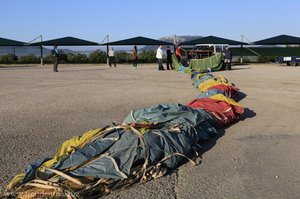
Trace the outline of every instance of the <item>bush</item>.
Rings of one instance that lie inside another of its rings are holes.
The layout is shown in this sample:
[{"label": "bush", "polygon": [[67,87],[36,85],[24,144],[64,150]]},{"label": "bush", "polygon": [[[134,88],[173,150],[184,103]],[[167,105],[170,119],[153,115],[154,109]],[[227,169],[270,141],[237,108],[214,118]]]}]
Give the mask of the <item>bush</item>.
[{"label": "bush", "polygon": [[69,63],[68,56],[69,52],[67,55],[64,51],[61,51],[61,55],[60,53],[59,58],[60,61],[59,62],[63,64],[64,63]]},{"label": "bush", "polygon": [[45,57],[43,57],[43,63],[46,63],[44,64],[48,63],[46,64],[53,63],[53,56],[51,54]]},{"label": "bush", "polygon": [[275,56],[259,56],[257,59],[258,62],[261,63],[266,63],[275,62],[276,59]]},{"label": "bush", "polygon": [[[138,57],[139,63],[155,63],[156,61],[156,51],[152,50],[146,51],[147,50],[142,50],[139,54],[139,59]],[[132,63],[132,54],[125,51],[119,51],[115,53],[116,61],[118,63]]]},{"label": "bush", "polygon": [[126,52],[127,51],[119,51],[115,53],[116,62],[119,63],[125,63],[132,62],[131,54]]},{"label": "bush", "polygon": [[93,52],[89,55],[88,59],[89,63],[106,63],[107,57],[106,53],[99,50],[97,50]]},{"label": "bush", "polygon": [[87,55],[78,53],[79,54],[75,54],[69,53],[66,55],[66,63],[88,63],[89,61]]},{"label": "bush", "polygon": [[75,54],[69,53],[66,55],[66,61],[69,63],[76,63],[77,59]]},{"label": "bush", "polygon": [[27,64],[35,64],[40,62],[40,59],[33,54],[28,54],[30,55],[21,56],[18,61],[18,63]]},{"label": "bush", "polygon": [[142,50],[142,51],[139,55],[139,62],[144,63],[153,63],[157,61],[156,56],[156,52],[154,50],[150,50],[148,51]]},{"label": "bush", "polygon": [[247,57],[243,57],[243,63],[250,63],[251,62],[249,58]]},{"label": "bush", "polygon": [[76,56],[77,63],[89,63],[89,60],[86,54],[84,54],[78,53]]},{"label": "bush", "polygon": [[[60,63],[106,63],[107,59],[107,54],[101,50],[97,50],[93,52],[88,56],[85,54],[77,53],[79,54],[67,53],[67,54],[63,51],[61,51],[60,58]],[[33,54],[22,56],[19,59],[12,54],[8,54],[6,55],[0,56],[0,63],[3,64],[9,64],[16,63],[16,59],[18,64],[33,64],[40,63],[40,57]],[[157,62],[156,57],[156,52],[155,50],[151,50],[147,51],[146,50],[142,50],[139,54],[139,62],[142,63],[155,63]],[[116,53],[115,51],[116,62],[119,63],[132,63],[132,55],[130,52],[122,51],[117,51]],[[44,57],[43,58],[43,63],[48,64],[53,63],[53,57],[51,54]]]},{"label": "bush", "polygon": [[17,56],[14,56],[14,54],[8,54],[0,56],[0,64],[10,64],[14,63],[17,59]]}]

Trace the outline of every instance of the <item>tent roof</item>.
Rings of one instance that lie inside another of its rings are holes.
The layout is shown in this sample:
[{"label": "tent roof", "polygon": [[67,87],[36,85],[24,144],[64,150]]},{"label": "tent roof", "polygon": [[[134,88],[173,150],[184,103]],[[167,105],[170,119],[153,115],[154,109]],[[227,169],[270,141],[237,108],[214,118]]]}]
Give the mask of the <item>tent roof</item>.
[{"label": "tent roof", "polygon": [[4,38],[1,38],[0,36],[0,46],[23,46],[24,44],[24,42],[16,41],[17,40],[12,40]]},{"label": "tent roof", "polygon": [[223,38],[212,36],[206,36],[208,37],[204,37],[197,39],[180,43],[182,45],[188,45],[205,44],[220,44],[237,45],[247,45],[247,43],[244,43],[239,41],[231,40]]},{"label": "tent roof", "polygon": [[257,45],[279,45],[296,44],[300,44],[300,38],[298,37],[291,36],[287,35],[281,35],[277,36],[269,38],[263,40],[255,41],[254,44]]},{"label": "tent roof", "polygon": [[65,37],[56,39],[39,42],[33,43],[29,45],[37,46],[41,45],[48,46],[58,45],[59,46],[90,46],[101,45],[98,43],[81,39],[68,36],[70,37]]},{"label": "tent roof", "polygon": [[139,36],[140,37],[136,37],[123,40],[116,41],[112,42],[105,43],[102,45],[111,45],[115,46],[120,45],[172,45],[174,44],[169,42],[158,40],[153,39]]}]

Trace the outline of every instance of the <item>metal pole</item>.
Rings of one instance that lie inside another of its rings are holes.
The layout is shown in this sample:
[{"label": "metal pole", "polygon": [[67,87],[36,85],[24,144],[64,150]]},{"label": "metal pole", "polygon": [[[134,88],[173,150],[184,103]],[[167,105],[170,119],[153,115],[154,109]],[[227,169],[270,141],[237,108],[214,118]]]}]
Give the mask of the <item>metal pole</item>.
[{"label": "metal pole", "polygon": [[243,45],[241,45],[240,54],[240,63],[243,64]]},{"label": "metal pole", "polygon": [[174,53],[175,54],[177,42],[176,41],[176,35],[174,35],[173,38],[173,42],[174,46],[173,44],[174,50],[173,54]]},{"label": "metal pole", "polygon": [[106,45],[107,49],[106,48],[107,56],[107,65],[109,65],[109,54],[108,56],[109,50],[109,45]]},{"label": "metal pole", "polygon": [[[109,50],[109,45],[107,44],[107,67],[109,64],[109,54],[108,56]],[[110,43],[109,42],[109,35],[107,35],[107,43]]]},{"label": "metal pole", "polygon": [[17,61],[16,60],[16,57],[15,46],[13,48],[13,54],[14,58],[13,56],[13,62]]},{"label": "metal pole", "polygon": [[[242,44],[241,43],[240,54],[240,63],[243,64],[243,52],[242,54],[243,48],[243,44]],[[241,42],[243,43],[243,39],[243,35],[241,35]]]},{"label": "metal pole", "polygon": [[41,39],[40,52],[41,50],[41,66],[43,66],[43,48],[42,44],[43,38],[42,40],[42,35],[40,35]]}]

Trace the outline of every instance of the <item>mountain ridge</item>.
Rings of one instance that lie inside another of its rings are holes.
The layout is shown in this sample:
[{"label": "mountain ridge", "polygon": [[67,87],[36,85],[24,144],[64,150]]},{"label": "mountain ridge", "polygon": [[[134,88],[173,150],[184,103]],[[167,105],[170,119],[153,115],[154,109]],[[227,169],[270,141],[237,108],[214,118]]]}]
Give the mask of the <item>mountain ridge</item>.
[{"label": "mountain ridge", "polygon": [[[193,40],[196,39],[202,38],[204,36],[194,35],[187,35],[177,36],[176,34],[175,38],[176,36],[176,42],[180,43]],[[174,43],[174,36],[164,36],[160,38],[159,39],[159,40],[168,42],[173,43]],[[147,50],[145,51],[152,50],[156,50],[157,48],[157,46],[146,46],[140,49],[141,50]]]}]

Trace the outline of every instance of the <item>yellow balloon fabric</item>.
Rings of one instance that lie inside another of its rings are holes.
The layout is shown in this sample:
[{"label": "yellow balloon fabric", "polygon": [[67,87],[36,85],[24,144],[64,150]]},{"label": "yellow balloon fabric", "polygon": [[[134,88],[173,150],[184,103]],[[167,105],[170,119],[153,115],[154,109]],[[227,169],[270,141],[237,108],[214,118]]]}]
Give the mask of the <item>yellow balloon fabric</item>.
[{"label": "yellow balloon fabric", "polygon": [[[76,148],[81,148],[89,141],[93,140],[93,139],[102,135],[102,128],[97,129],[88,131],[81,136],[76,136],[64,142],[59,149],[56,154],[53,158],[45,162],[40,166],[39,170],[43,171],[45,167],[50,167],[54,164],[56,163],[64,157],[74,152]],[[9,190],[13,189],[25,176],[25,173],[21,173],[16,175],[13,179],[8,185],[6,189]]]}]

